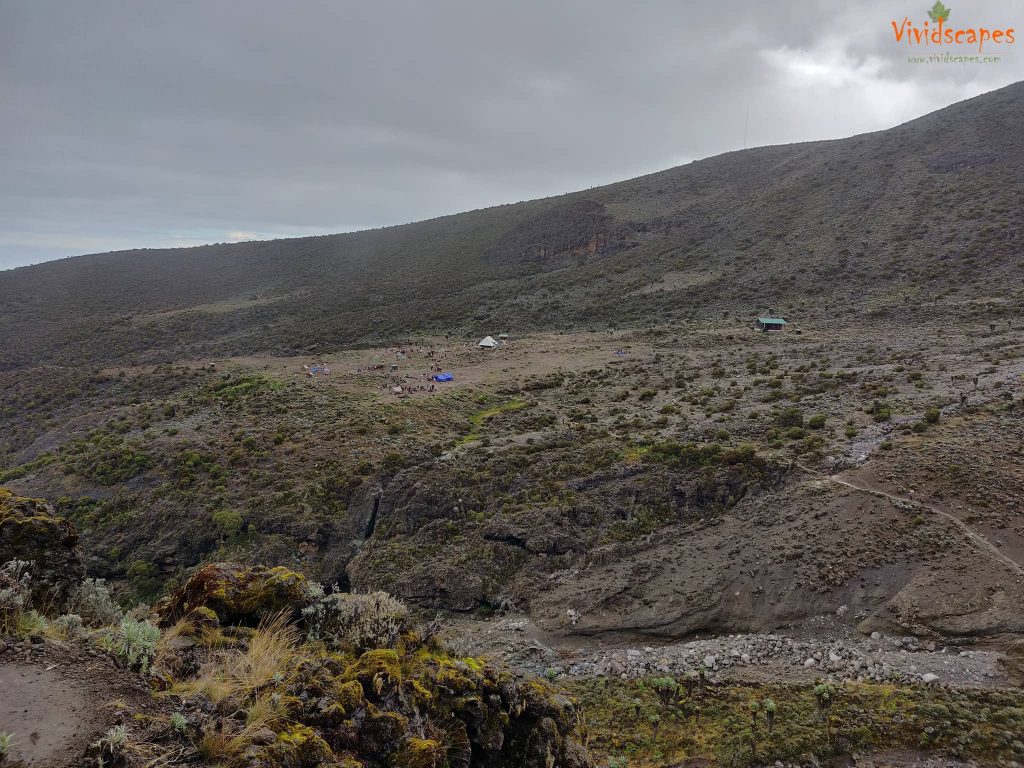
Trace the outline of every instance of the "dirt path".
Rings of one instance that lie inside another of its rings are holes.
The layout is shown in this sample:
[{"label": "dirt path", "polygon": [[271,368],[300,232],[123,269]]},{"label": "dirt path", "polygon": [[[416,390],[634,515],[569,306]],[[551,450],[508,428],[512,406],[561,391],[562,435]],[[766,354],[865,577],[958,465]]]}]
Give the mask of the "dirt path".
[{"label": "dirt path", "polygon": [[20,642],[0,653],[0,729],[12,735],[10,759],[33,768],[61,768],[78,764],[87,747],[110,727],[123,720],[125,711],[154,713],[156,704],[142,678],[118,667],[104,654],[92,654],[75,647],[47,642],[29,646],[26,652]]},{"label": "dirt path", "polygon": [[832,475],[823,473],[799,463],[794,463],[795,467],[811,475],[830,481],[847,488],[927,510],[943,518],[959,529],[970,542],[1005,565],[1020,578],[1024,578],[1024,566],[1000,552],[998,548],[955,516],[937,507],[918,500],[898,495],[873,486],[863,479],[843,473]]},{"label": "dirt path", "polygon": [[994,545],[955,516],[937,507],[921,501],[894,494],[879,488],[872,487],[868,482],[862,479],[849,476],[844,477],[840,475],[820,475],[836,483],[849,488],[917,507],[924,508],[948,521],[958,528],[968,540],[987,553],[993,556],[1012,570],[1020,577],[1024,577],[1024,568],[1019,563],[1000,552]]},{"label": "dirt path", "polygon": [[79,755],[103,725],[101,712],[87,685],[77,680],[65,677],[59,668],[52,669],[31,664],[12,663],[0,667],[0,720],[4,730],[13,735],[11,757],[30,766],[52,766],[65,764],[72,754]]}]

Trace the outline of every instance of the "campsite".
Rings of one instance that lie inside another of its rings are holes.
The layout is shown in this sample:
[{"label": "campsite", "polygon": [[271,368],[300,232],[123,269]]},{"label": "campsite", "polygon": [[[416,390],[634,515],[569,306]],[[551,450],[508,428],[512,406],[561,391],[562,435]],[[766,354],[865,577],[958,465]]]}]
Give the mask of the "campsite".
[{"label": "campsite", "polygon": [[[244,356],[218,359],[216,365],[259,371],[284,381],[294,382],[306,380],[310,386],[326,387],[357,396],[373,395],[383,402],[393,400],[395,394],[420,397],[442,392],[521,386],[526,380],[587,366],[603,364],[620,353],[625,356],[621,338],[598,333],[541,333],[527,335],[514,345],[506,343],[483,347],[471,339],[454,341],[444,336],[425,336],[410,344],[341,351],[324,357],[319,364],[299,364],[291,357]],[[629,354],[652,350],[652,344],[630,344]],[[400,394],[392,391],[399,386]]]}]

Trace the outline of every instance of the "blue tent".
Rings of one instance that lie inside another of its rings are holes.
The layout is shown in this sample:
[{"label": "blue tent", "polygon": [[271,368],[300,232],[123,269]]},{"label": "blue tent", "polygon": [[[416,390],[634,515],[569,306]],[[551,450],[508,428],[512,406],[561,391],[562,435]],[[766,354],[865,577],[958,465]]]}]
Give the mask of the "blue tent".
[{"label": "blue tent", "polygon": [[437,374],[432,378],[438,382],[448,382],[453,380],[453,374],[449,372],[445,372],[443,373]]}]

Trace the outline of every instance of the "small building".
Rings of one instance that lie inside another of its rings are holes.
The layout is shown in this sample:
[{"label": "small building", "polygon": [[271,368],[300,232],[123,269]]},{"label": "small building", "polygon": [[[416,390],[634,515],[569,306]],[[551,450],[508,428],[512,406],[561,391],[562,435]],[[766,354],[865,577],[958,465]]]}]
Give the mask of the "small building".
[{"label": "small building", "polygon": [[494,348],[498,347],[498,343],[492,336],[487,336],[478,342],[478,346],[482,348]]},{"label": "small building", "polygon": [[765,332],[773,330],[783,330],[787,323],[786,319],[774,317],[759,317],[755,323],[755,327]]}]

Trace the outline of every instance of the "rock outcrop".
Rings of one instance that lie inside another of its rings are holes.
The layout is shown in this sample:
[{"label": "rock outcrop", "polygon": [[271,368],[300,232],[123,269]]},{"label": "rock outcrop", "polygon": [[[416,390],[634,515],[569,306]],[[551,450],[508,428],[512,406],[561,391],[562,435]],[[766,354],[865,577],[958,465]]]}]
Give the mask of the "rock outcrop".
[{"label": "rock outcrop", "polygon": [[0,488],[0,563],[16,560],[30,561],[32,565],[34,602],[41,605],[62,605],[85,575],[81,553],[78,547],[78,532],[73,524],[57,515],[52,507],[43,500],[16,496],[6,488]]},{"label": "rock outcrop", "polygon": [[[286,568],[249,567],[231,563],[207,564],[156,608],[165,626],[185,617],[152,673],[162,688],[192,691],[179,708],[196,732],[235,732],[236,764],[266,768],[328,766],[338,768],[433,767],[445,765],[478,768],[593,768],[594,763],[586,748],[581,714],[576,702],[543,680],[528,680],[476,658],[455,656],[426,631],[413,629],[405,620],[406,612],[375,615],[368,604],[344,615],[350,623],[365,619],[369,627],[391,622],[368,648],[327,632],[316,632],[312,615],[345,603],[349,595],[326,595]],[[244,732],[246,707],[273,698],[280,707],[260,734]],[[241,720],[224,719],[208,696],[204,674],[220,680],[219,695],[228,697]],[[213,646],[201,639],[213,631],[220,639]],[[257,657],[262,668],[273,658],[273,669],[255,669]],[[259,673],[259,685],[250,684]]]},{"label": "rock outcrop", "polygon": [[168,625],[201,609],[212,611],[221,623],[254,626],[262,619],[283,612],[298,614],[306,599],[306,577],[284,567],[247,566],[235,563],[214,563],[202,567],[179,589],[158,603],[154,608],[162,625]]}]

